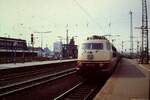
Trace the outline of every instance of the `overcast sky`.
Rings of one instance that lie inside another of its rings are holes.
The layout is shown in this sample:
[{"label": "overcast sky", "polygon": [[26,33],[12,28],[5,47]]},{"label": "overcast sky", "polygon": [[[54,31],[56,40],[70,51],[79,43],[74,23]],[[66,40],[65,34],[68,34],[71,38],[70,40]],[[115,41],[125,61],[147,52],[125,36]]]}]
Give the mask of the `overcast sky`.
[{"label": "overcast sky", "polygon": [[[47,46],[52,47],[53,42],[59,40],[58,36],[62,36],[65,40],[66,32],[67,27],[69,31],[69,37],[75,36],[79,37],[75,40],[78,40],[77,44],[85,37],[89,35],[95,34],[100,35],[109,34],[116,35],[120,35],[120,37],[111,37],[116,39],[115,43],[117,48],[121,48],[121,40],[127,41],[129,40],[130,32],[130,20],[129,11],[132,10],[133,12],[133,27],[141,26],[141,4],[142,0],[0,0],[0,36],[11,37],[15,37],[25,39],[30,43],[30,33],[34,33],[35,39],[35,45],[40,47],[41,43],[41,34],[35,32],[42,32],[51,31],[51,33],[43,33],[43,47]],[[147,0],[148,4],[148,9],[149,25],[150,23],[150,0]],[[134,30],[134,36],[140,36],[140,30]],[[129,42],[125,42],[125,46],[129,47]],[[108,26],[111,22],[111,27]]]}]

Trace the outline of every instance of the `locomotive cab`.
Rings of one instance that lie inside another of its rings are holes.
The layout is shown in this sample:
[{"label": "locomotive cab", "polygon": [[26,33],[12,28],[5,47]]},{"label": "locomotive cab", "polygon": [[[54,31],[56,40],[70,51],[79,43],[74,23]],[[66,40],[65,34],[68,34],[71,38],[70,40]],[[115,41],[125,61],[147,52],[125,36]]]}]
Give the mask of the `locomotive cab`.
[{"label": "locomotive cab", "polygon": [[92,37],[86,39],[88,40],[86,40],[80,45],[78,55],[78,61],[77,70],[84,73],[94,72],[94,73],[98,71],[98,72],[109,71],[111,67],[111,63],[110,65],[113,56],[112,45],[105,37],[98,36],[94,36]]}]

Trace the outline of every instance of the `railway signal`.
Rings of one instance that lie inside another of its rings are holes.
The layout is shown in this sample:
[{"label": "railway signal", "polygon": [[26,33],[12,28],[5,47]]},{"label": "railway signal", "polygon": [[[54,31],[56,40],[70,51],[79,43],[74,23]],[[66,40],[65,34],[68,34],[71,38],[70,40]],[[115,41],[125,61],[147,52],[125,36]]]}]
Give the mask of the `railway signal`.
[{"label": "railway signal", "polygon": [[31,34],[31,43],[33,46],[34,41],[33,34]]},{"label": "railway signal", "polygon": [[34,58],[34,36],[32,32],[31,36],[31,40],[32,50],[32,61]]}]

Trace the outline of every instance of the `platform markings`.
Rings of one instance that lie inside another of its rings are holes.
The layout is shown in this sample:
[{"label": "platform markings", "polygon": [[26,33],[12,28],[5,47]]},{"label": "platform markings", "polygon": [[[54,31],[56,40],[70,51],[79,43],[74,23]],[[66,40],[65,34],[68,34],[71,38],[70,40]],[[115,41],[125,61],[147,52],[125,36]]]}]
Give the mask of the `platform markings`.
[{"label": "platform markings", "polygon": [[149,72],[150,72],[150,69],[149,69],[144,66],[140,64],[139,65],[140,67]]}]

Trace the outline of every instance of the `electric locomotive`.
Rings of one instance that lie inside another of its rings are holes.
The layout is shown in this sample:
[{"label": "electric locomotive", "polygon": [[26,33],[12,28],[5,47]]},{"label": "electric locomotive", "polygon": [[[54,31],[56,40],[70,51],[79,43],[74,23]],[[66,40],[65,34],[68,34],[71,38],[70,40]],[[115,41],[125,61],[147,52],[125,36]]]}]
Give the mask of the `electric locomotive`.
[{"label": "electric locomotive", "polygon": [[89,37],[84,41],[83,42],[79,47],[78,57],[77,68],[76,66],[77,71],[81,74],[89,74],[107,72],[111,72],[113,68],[113,64],[112,63],[115,57],[114,57],[116,53],[117,52],[115,48],[109,41],[106,37],[102,36],[92,35],[94,36]]}]

